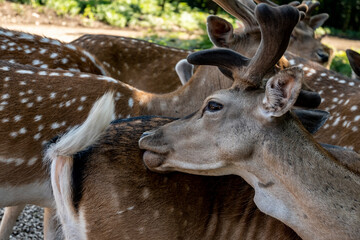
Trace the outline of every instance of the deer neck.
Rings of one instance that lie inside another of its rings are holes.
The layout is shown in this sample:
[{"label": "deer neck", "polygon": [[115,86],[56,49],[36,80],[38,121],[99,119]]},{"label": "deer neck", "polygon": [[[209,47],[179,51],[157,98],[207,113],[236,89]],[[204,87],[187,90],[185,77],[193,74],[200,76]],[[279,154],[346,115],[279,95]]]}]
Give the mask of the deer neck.
[{"label": "deer neck", "polygon": [[200,108],[204,99],[212,93],[217,90],[230,87],[232,83],[232,81],[223,76],[216,67],[206,66],[200,66],[189,82],[180,88],[173,92],[165,94],[155,94],[145,93],[141,91],[137,92],[135,97],[139,103],[141,114],[159,115],[171,117],[183,117],[194,112]]},{"label": "deer neck", "polygon": [[[249,164],[246,173],[241,166],[238,174],[244,177],[255,189],[255,202],[261,211],[280,220],[292,228],[304,239],[336,239],[339,235],[354,239],[358,238],[360,231],[358,227],[360,223],[360,176],[356,175],[341,165],[313,140],[309,134],[302,130],[298,123],[293,120],[285,122],[285,128],[275,129],[263,139],[259,150],[251,162],[257,161],[257,164],[247,162],[242,164]],[[289,133],[284,135],[284,129]],[[296,138],[290,137],[297,134]]]}]

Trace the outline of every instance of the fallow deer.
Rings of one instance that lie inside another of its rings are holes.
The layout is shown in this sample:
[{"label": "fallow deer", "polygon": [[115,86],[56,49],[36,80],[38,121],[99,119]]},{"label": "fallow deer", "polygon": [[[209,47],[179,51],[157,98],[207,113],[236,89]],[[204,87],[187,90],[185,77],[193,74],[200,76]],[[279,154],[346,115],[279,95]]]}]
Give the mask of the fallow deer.
[{"label": "fallow deer", "polygon": [[[141,148],[147,150],[142,158],[149,169],[160,172],[167,171],[180,171],[194,174],[211,175],[223,175],[234,174],[243,177],[255,190],[254,201],[261,211],[281,221],[291,228],[303,239],[339,239],[360,239],[360,173],[347,168],[320,146],[289,112],[298,95],[303,74],[299,68],[286,69],[269,79],[264,90],[260,88],[265,68],[273,67],[277,52],[273,52],[273,62],[266,60],[269,56],[265,46],[261,43],[259,50],[253,58],[249,59],[231,50],[210,50],[189,55],[188,61],[194,64],[211,64],[219,67],[229,76],[233,76],[234,84],[230,89],[218,91],[207,98],[200,110],[191,116],[166,125],[154,131],[144,133],[139,143]],[[259,3],[254,13],[271,12],[271,7]],[[260,23],[269,19],[258,13],[257,18]],[[298,15],[297,11],[292,11],[294,18]],[[272,42],[274,46],[282,43]]]},{"label": "fallow deer", "polygon": [[360,54],[355,51],[351,50],[352,49],[347,49],[346,52],[346,54],[348,58],[350,65],[352,69],[352,78],[355,79],[360,80]]},{"label": "fallow deer", "polygon": [[225,78],[223,82],[216,79],[212,82],[208,81],[208,85],[201,79],[193,79],[177,91],[169,94],[159,95],[143,92],[109,77],[61,70],[36,68],[29,65],[12,64],[6,61],[0,61],[0,78],[2,82],[2,92],[0,106],[0,117],[1,127],[0,136],[3,140],[0,145],[1,156],[0,161],[0,207],[28,204],[34,204],[49,208],[53,207],[53,199],[50,188],[48,176],[40,160],[41,156],[42,145],[51,138],[63,132],[70,127],[82,123],[93,102],[106,91],[111,90],[115,91],[117,117],[126,117],[144,114],[168,115],[176,117],[189,114],[197,109],[201,101],[214,90],[224,88],[223,84],[228,84],[232,81]]},{"label": "fallow deer", "polygon": [[[167,93],[176,90],[181,85],[174,71],[174,67],[178,61],[187,57],[191,51],[182,49],[164,46],[142,40],[131,38],[106,35],[93,35],[87,34],[71,42],[71,44],[79,46],[85,49],[95,56],[101,61],[103,65],[113,78],[120,79],[126,79],[126,83],[145,91],[156,93]],[[149,73],[148,69],[156,69],[156,70]]]},{"label": "fallow deer", "polygon": [[[360,99],[357,95],[357,88],[360,86],[356,80],[351,79],[333,71],[327,69],[319,64],[300,57],[287,51],[285,54],[291,66],[298,66],[304,70],[304,83],[314,90],[320,93],[322,98],[322,102],[319,108],[330,112],[331,116],[325,126],[318,131],[315,137],[318,141],[349,148],[359,152],[360,148],[360,141],[358,136],[360,116],[356,111],[360,106]],[[213,21],[215,27],[209,29],[209,35],[219,46],[228,47],[248,57],[252,56],[260,42],[260,36],[257,38],[251,35],[247,38],[234,34],[231,24],[220,18],[214,16],[209,18],[208,21]],[[231,14],[244,22],[249,33],[256,32],[257,25],[252,8],[246,6],[254,3],[246,0],[238,1],[217,0],[218,4]],[[251,41],[246,41],[251,38]]]},{"label": "fallow deer", "polygon": [[[326,13],[317,14],[311,17],[312,12],[321,4],[317,1],[303,1],[302,3],[307,5],[308,7],[305,18],[297,24],[293,31],[289,45],[288,50],[289,51],[299,56],[307,59],[313,61],[320,63],[324,65],[328,65],[330,56],[332,50],[328,47],[320,43],[322,38],[318,39],[315,36],[315,30],[323,25],[325,21],[329,18],[329,15]],[[255,2],[260,3],[266,3],[272,6],[279,6],[270,0],[255,0]],[[294,4],[295,2],[289,3]]]},{"label": "fallow deer", "polygon": [[[2,124],[8,124],[12,121],[23,123],[20,128],[13,131],[9,128],[3,132],[4,137],[10,135],[14,139],[33,134],[33,138],[27,137],[20,142],[15,140],[11,141],[20,144],[25,152],[18,152],[16,157],[9,157],[3,160],[5,166],[10,165],[3,170],[10,172],[16,169],[19,174],[13,174],[11,186],[21,186],[24,182],[39,185],[33,182],[39,179],[43,187],[47,188],[47,175],[41,170],[42,166],[39,162],[41,148],[41,143],[66,129],[65,125],[74,125],[80,123],[82,114],[86,113],[91,104],[105,89],[112,88],[117,89],[117,99],[123,98],[117,106],[118,116],[125,116],[145,114],[153,114],[173,116],[185,115],[197,109],[201,101],[209,94],[215,90],[230,86],[232,82],[219,74],[217,69],[213,69],[212,80],[205,83],[202,76],[203,72],[209,72],[206,67],[199,71],[189,83],[182,88],[170,94],[162,95],[155,95],[142,92],[121,83],[117,84],[114,79],[82,73],[75,73],[56,70],[47,70],[7,63],[2,62],[0,70],[4,83],[2,109],[10,110],[10,104],[20,111],[9,113],[3,110]],[[34,203],[43,206],[50,206],[52,196],[41,196],[33,189],[34,196],[30,193],[22,199],[11,200],[7,202],[2,202],[0,206],[6,206],[27,203]],[[57,122],[51,118],[55,117],[45,113],[52,108],[59,108],[56,119],[60,116],[70,119],[67,121]],[[25,122],[23,116],[39,123],[39,130],[32,133],[28,130],[32,120]],[[17,149],[19,145],[4,142],[2,146],[11,145],[6,154],[13,155],[12,148]],[[20,107],[16,100],[9,103],[9,97],[19,96]],[[22,171],[31,172],[26,179],[22,179]],[[16,192],[17,188],[7,187],[4,191]],[[48,94],[49,102],[44,103],[44,93]],[[27,109],[34,107],[34,111],[28,114]],[[7,90],[8,88],[16,91],[15,95]],[[59,90],[49,92],[50,88]],[[108,80],[110,83],[98,80]],[[70,87],[67,83],[72,80]],[[84,89],[85,84],[89,88]],[[74,102],[77,102],[74,110]],[[16,183],[19,179],[22,183]],[[67,110],[72,107],[72,111]],[[5,178],[5,174],[0,174]]]},{"label": "fallow deer", "polygon": [[[144,131],[175,121],[170,118],[148,117],[115,120],[105,132],[100,130],[107,127],[112,115],[104,106],[95,105],[87,120],[78,128],[53,141],[46,152],[50,165],[52,182],[58,213],[62,222],[66,239],[96,239],[100,238],[111,239],[293,239],[300,239],[292,230],[273,218],[260,212],[253,203],[254,191],[244,180],[237,176],[215,177],[203,177],[179,173],[175,173],[164,176],[147,171],[142,162],[142,152],[138,147],[137,140]],[[336,153],[343,161],[344,153],[350,158],[360,160],[359,155],[348,150],[336,149]],[[312,121],[314,115],[304,112],[312,119],[306,127],[314,128],[318,123]],[[101,102],[109,102],[108,95]],[[98,131],[93,128],[96,124]],[[322,118],[320,113],[320,123]]]},{"label": "fallow deer", "polygon": [[1,55],[0,60],[6,60],[12,63],[26,64],[45,69],[58,69],[67,70],[75,72],[84,72],[102,75],[109,75],[103,66],[95,57],[85,50],[72,44],[67,44],[58,40],[27,33],[1,28],[0,29],[0,41],[2,44],[0,48]]},{"label": "fallow deer", "polygon": [[[185,58],[191,51],[168,47],[163,46],[137,39],[106,35],[92,35],[86,34],[70,43],[79,46],[87,50],[99,59],[111,76],[117,79],[129,79],[125,82],[144,91],[156,93],[167,93],[178,88],[180,84],[174,74],[173,67],[180,59]],[[326,63],[329,56],[324,50],[319,40],[315,39],[313,30],[322,25],[329,16],[326,14],[321,14],[311,17],[308,13],[305,19],[299,23],[293,32],[288,50],[306,58],[322,63]],[[237,29],[235,37],[236,41],[231,43],[222,44],[222,39],[217,40],[217,36],[210,36],[211,39],[215,46],[231,48],[235,50],[237,44],[252,44],[252,38],[260,40],[260,32],[255,30],[253,26],[251,28],[245,29]],[[218,29],[217,22],[207,20],[208,28]],[[158,69],[151,74],[144,74],[145,70],[154,68]],[[247,56],[251,57],[254,52],[250,49],[243,47],[247,52]],[[310,4],[308,9],[312,9],[318,5]],[[251,23],[258,27],[255,20]],[[212,31],[208,34],[217,34]],[[216,1],[221,6],[220,1]],[[205,75],[210,76],[210,73]],[[248,17],[245,21],[250,19]],[[250,24],[244,23],[248,26]],[[240,19],[244,21],[244,18]]]}]

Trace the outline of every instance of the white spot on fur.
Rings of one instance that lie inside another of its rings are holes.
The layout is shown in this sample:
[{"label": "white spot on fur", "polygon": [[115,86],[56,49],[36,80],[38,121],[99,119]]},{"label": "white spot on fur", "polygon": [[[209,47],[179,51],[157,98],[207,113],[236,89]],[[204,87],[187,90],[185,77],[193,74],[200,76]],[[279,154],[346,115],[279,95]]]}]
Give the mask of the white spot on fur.
[{"label": "white spot on fur", "polygon": [[22,118],[22,116],[20,115],[16,115],[15,117],[14,115],[14,120],[15,122],[19,122]]},{"label": "white spot on fur", "polygon": [[36,133],[38,134],[35,134],[33,138],[35,139],[33,140],[39,140],[41,138],[41,134],[40,133]]},{"label": "white spot on fur", "polygon": [[47,52],[47,49],[41,48],[40,49],[39,53],[42,54],[43,54]]},{"label": "white spot on fur", "polygon": [[51,128],[54,129],[60,128],[60,124],[56,122],[51,124]]},{"label": "white spot on fur", "polygon": [[28,166],[31,166],[35,164],[35,162],[39,159],[36,157],[34,157],[30,159],[27,163]]},{"label": "white spot on fur", "polygon": [[56,93],[55,92],[51,92],[53,93],[50,93],[50,99],[54,99],[56,97]]},{"label": "white spot on fur", "polygon": [[46,64],[44,64],[40,66],[40,68],[47,69],[48,67],[48,65]]},{"label": "white spot on fur", "polygon": [[128,101],[128,105],[131,109],[133,107],[134,103],[133,99],[130,97]]},{"label": "white spot on fur", "polygon": [[0,67],[0,70],[5,71],[9,71],[11,69],[9,67],[5,66],[4,67]]},{"label": "white spot on fur", "polygon": [[53,72],[48,75],[50,76],[60,76],[60,74],[56,72]]},{"label": "white spot on fur", "polygon": [[35,123],[36,122],[41,120],[42,119],[42,115],[36,115],[34,118]]},{"label": "white spot on fur", "polygon": [[23,74],[34,74],[34,72],[29,70],[17,70],[16,73]]},{"label": "white spot on fur", "polygon": [[353,105],[350,109],[350,111],[354,112],[355,111],[358,109],[357,105]]},{"label": "white spot on fur", "polygon": [[65,72],[67,73],[63,73],[63,75],[69,77],[73,77],[74,75],[74,74],[70,72]]}]

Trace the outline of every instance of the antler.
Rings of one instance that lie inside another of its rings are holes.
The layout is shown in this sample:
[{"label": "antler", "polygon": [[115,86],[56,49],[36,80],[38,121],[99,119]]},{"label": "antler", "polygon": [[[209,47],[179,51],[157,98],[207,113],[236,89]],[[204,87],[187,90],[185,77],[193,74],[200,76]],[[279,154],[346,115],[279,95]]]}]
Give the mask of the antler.
[{"label": "antler", "polygon": [[257,6],[255,10],[255,17],[260,27],[262,39],[259,48],[252,59],[248,59],[233,51],[226,49],[215,49],[197,52],[189,55],[188,60],[190,63],[198,65],[214,65],[219,67],[221,71],[236,80],[234,84],[244,85],[245,88],[249,86],[255,87],[259,87],[263,78],[270,69],[274,67],[285,51],[288,45],[291,33],[293,29],[300,19],[300,12],[295,8],[287,5],[278,7],[273,7],[262,3]]},{"label": "antler", "polygon": [[235,17],[243,22],[245,26],[245,29],[248,30],[253,28],[257,28],[258,26],[256,19],[254,17],[254,10],[256,6],[254,2],[253,1],[239,0],[212,0],[215,2],[222,8],[231,15]]}]

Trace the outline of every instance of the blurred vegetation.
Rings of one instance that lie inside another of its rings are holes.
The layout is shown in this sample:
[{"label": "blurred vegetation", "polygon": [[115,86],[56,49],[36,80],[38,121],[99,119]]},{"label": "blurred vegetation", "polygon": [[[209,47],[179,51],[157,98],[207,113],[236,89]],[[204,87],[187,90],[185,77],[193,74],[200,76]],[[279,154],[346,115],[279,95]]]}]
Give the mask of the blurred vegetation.
[{"label": "blurred vegetation", "polygon": [[[12,0],[12,2],[31,5],[39,8],[42,12],[47,7],[55,10],[58,15],[81,15],[87,19],[101,21],[113,26],[147,29],[147,36],[143,39],[153,42],[164,45],[187,49],[204,49],[212,47],[212,44],[208,38],[206,32],[206,17],[210,14],[215,14],[219,15],[235,25],[235,19],[231,17],[226,13],[215,3],[211,0]],[[314,14],[325,12],[331,15],[322,28],[316,30],[317,35],[321,35],[325,34],[356,39],[360,39],[360,0],[318,0],[321,4]],[[351,75],[351,70],[345,52],[340,51],[335,53],[334,59],[330,68],[349,76]],[[291,0],[273,0],[279,4],[286,4]],[[21,12],[21,7],[17,9]]]}]

